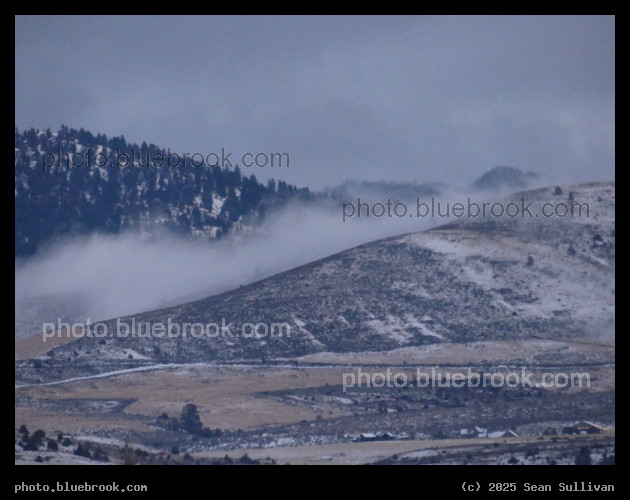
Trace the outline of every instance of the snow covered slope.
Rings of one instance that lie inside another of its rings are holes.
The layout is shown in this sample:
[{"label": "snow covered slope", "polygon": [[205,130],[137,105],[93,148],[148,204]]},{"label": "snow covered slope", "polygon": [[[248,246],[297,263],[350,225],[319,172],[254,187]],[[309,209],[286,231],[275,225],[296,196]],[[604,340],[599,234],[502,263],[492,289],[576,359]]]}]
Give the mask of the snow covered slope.
[{"label": "snow covered slope", "polygon": [[[517,193],[501,202],[532,202],[531,211],[536,214],[543,203],[588,203],[588,217],[544,217],[460,218],[433,230],[389,238],[360,246],[228,292],[186,304],[133,316],[136,323],[222,323],[232,323],[231,336],[221,334],[213,338],[82,338],[54,349],[45,363],[81,366],[121,360],[121,352],[131,362],[130,352],[137,353],[138,363],[175,362],[273,358],[327,352],[377,351],[436,343],[537,339],[557,340],[596,336],[614,336],[615,246],[615,186],[613,182],[547,188]],[[285,323],[290,325],[290,335],[249,339],[240,335],[243,323]],[[116,320],[107,323],[109,333],[116,332]],[[131,324],[132,316],[120,320]]]}]

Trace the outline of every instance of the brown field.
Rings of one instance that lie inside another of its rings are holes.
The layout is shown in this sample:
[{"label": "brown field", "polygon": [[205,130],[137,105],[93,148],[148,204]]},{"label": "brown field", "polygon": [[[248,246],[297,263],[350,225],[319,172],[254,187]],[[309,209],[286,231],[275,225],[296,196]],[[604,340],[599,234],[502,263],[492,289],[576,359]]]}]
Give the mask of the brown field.
[{"label": "brown field", "polygon": [[[155,420],[159,415],[179,416],[184,405],[191,403],[197,405],[203,425],[212,429],[257,431],[267,426],[313,422],[324,415],[326,419],[352,415],[352,407],[291,404],[291,398],[265,397],[266,392],[342,385],[344,373],[355,372],[360,365],[364,371],[377,371],[388,365],[413,377],[417,366],[438,366],[443,373],[476,363],[498,366],[504,362],[512,367],[523,365],[536,354],[558,350],[564,353],[584,353],[591,360],[602,364],[570,367],[591,373],[592,381],[589,391],[615,391],[614,343],[532,341],[515,342],[484,342],[465,344],[440,344],[389,351],[342,354],[330,353],[313,354],[296,359],[297,365],[264,366],[260,365],[193,364],[65,382],[54,385],[35,385],[15,388],[15,428],[25,423],[29,429],[45,428],[48,433],[59,432],[72,435],[117,436],[121,438],[156,431]],[[548,442],[555,437],[536,434],[510,438],[474,438],[411,440],[302,445],[278,447],[242,448],[231,451],[209,451],[193,453],[194,458],[221,458],[227,454],[235,459],[246,453],[252,459],[272,459],[279,463],[306,464],[359,464],[385,459],[393,455],[423,450],[457,450],[462,447],[480,450],[496,443],[524,444],[535,441]],[[63,338],[50,339],[45,345],[39,335],[16,341],[16,359],[27,359],[67,340]],[[127,406],[120,412],[80,411],[75,401],[106,403],[112,400],[126,400]],[[598,436],[614,441],[614,428]],[[149,446],[129,440],[134,446]],[[562,441],[574,437],[558,436]],[[592,436],[577,436],[587,440]]]},{"label": "brown field", "polygon": [[[318,412],[286,405],[272,399],[257,397],[257,393],[277,390],[320,386],[326,384],[339,384],[342,379],[343,368],[325,368],[231,367],[194,366],[156,371],[134,373],[105,378],[71,382],[59,385],[16,388],[16,396],[47,400],[78,398],[97,398],[103,400],[122,398],[137,400],[124,410],[129,415],[141,415],[154,419],[164,412],[170,415],[178,415],[184,405],[193,402],[198,406],[201,419],[206,427],[226,429],[244,429],[265,424],[291,423],[315,419]],[[38,422],[37,426],[75,433],[77,429],[101,429],[110,425],[120,428],[130,425],[136,428],[144,426],[142,420],[134,421],[106,422],[100,417],[61,415],[57,412],[47,413],[45,409],[33,414],[30,409],[16,407],[15,417],[16,427],[25,421]]]}]

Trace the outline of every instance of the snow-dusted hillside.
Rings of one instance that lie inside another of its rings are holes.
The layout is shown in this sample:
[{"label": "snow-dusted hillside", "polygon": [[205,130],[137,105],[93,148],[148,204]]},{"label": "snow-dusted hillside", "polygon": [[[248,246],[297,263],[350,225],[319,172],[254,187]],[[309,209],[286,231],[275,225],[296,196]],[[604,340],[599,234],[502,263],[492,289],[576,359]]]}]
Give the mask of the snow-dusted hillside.
[{"label": "snow-dusted hillside", "polygon": [[[557,340],[614,334],[615,248],[615,183],[599,183],[534,190],[516,194],[502,202],[524,198],[535,208],[546,202],[568,203],[570,199],[589,204],[589,217],[461,219],[436,229],[372,242],[220,295],[135,316],[136,323],[210,323],[231,322],[233,337],[220,335],[213,338],[83,338],[57,348],[42,358],[43,363],[77,367],[125,358],[130,363],[183,362],[284,357],[323,352],[377,351],[436,343],[537,339]],[[291,327],[289,336],[256,338],[238,336],[244,323],[287,323]],[[108,332],[116,332],[116,321],[108,322]],[[132,317],[121,319],[130,325]]]}]

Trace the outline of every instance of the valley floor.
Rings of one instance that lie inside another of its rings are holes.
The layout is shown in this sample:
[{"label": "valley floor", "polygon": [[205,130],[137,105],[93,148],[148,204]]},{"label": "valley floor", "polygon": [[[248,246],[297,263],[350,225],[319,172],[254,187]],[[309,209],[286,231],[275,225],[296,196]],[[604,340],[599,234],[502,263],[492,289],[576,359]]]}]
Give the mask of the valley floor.
[{"label": "valley floor", "polygon": [[[128,462],[130,452],[137,463],[223,463],[233,461],[300,464],[421,463],[447,464],[476,463],[574,463],[577,452],[587,446],[594,463],[614,455],[615,369],[614,344],[603,342],[556,342],[535,340],[527,342],[491,342],[464,344],[440,344],[382,352],[340,354],[324,353],[293,359],[269,360],[266,364],[247,362],[217,364],[161,365],[123,361],[92,374],[66,372],[57,380],[16,379],[15,397],[16,463],[55,463],[72,463],[89,460],[73,454],[79,444],[102,453],[112,463]],[[437,368],[442,375],[471,371],[481,373],[519,372],[525,366],[537,381],[541,373],[588,373],[591,387],[441,387],[434,380],[424,388],[417,376]],[[49,438],[63,433],[72,443],[53,452],[43,445],[37,451],[25,451],[19,444],[22,423],[32,432],[41,428]],[[207,434],[187,432],[176,425],[186,404],[194,404]],[[562,432],[582,420],[594,423],[605,429],[589,435],[567,435]],[[400,378],[380,386],[367,384],[368,378],[388,370]],[[348,384],[362,372],[370,374],[361,384]]]}]

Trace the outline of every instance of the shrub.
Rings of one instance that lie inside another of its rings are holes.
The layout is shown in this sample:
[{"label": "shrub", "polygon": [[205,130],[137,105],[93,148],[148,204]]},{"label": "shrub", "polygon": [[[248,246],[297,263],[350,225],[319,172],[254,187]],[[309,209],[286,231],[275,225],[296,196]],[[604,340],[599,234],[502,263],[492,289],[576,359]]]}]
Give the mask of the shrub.
[{"label": "shrub", "polygon": [[197,406],[193,404],[188,404],[182,409],[181,424],[183,429],[191,434],[199,434],[202,430],[204,428],[199,416]]},{"label": "shrub", "polygon": [[103,450],[99,447],[94,451],[93,459],[98,461],[105,462],[110,462],[109,458]]},{"label": "shrub", "polygon": [[39,429],[33,434],[32,439],[36,440],[39,442],[40,442],[45,438],[46,434],[43,430]]},{"label": "shrub", "polygon": [[74,455],[80,456],[88,458],[92,458],[92,455],[88,448],[79,443],[77,448],[74,452]]},{"label": "shrub", "polygon": [[206,427],[205,427],[200,431],[199,435],[202,437],[208,438],[212,438],[214,434],[213,434],[212,430]]},{"label": "shrub", "polygon": [[260,463],[258,462],[260,461],[251,459],[247,454],[244,454],[239,460],[241,464],[253,465],[258,464]]},{"label": "shrub", "polygon": [[32,439],[28,439],[23,446],[24,451],[37,451],[39,448],[38,442]]},{"label": "shrub", "polygon": [[531,448],[533,449],[528,449],[526,452],[526,457],[534,457],[539,453],[539,449],[537,448]]},{"label": "shrub", "polygon": [[586,447],[585,446],[580,448],[580,451],[576,454],[575,459],[575,465],[591,465],[592,463],[591,455],[590,450]]}]

